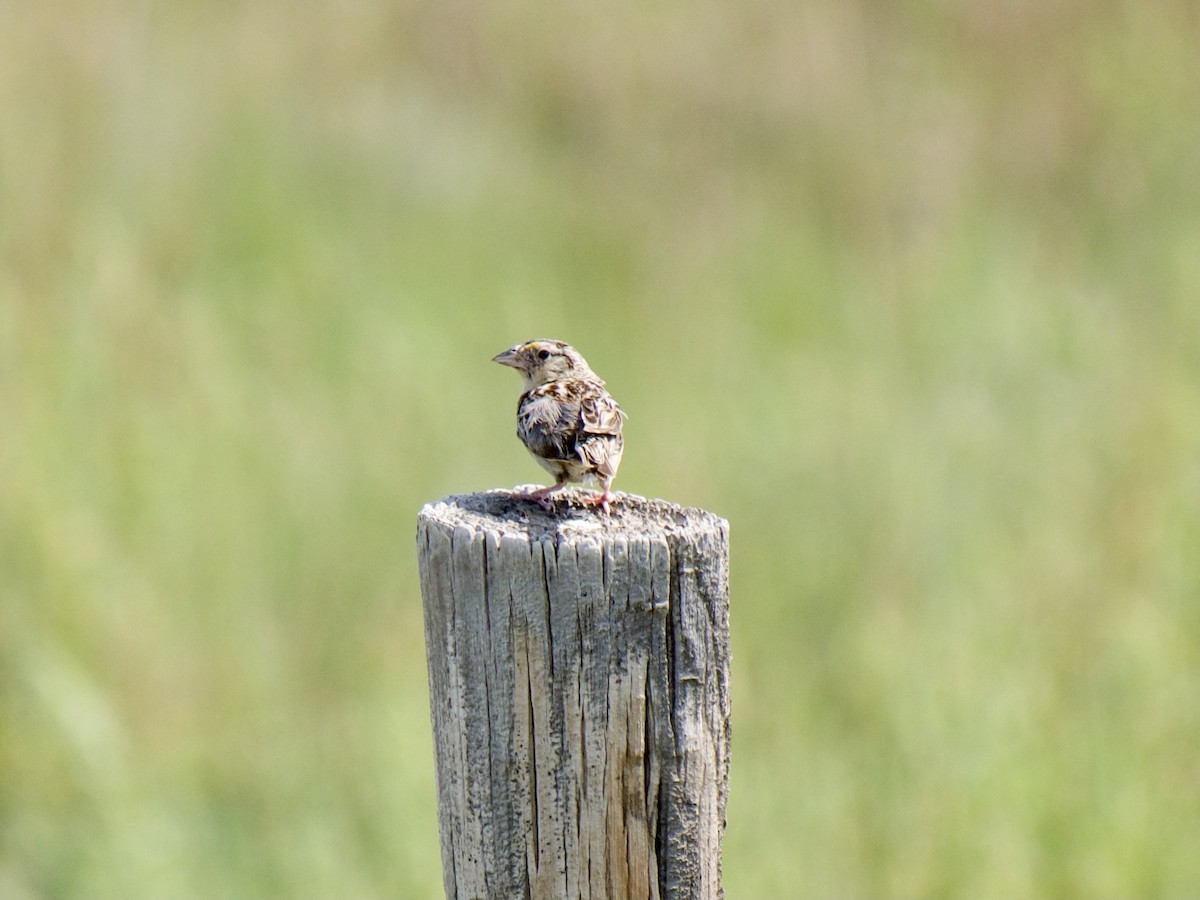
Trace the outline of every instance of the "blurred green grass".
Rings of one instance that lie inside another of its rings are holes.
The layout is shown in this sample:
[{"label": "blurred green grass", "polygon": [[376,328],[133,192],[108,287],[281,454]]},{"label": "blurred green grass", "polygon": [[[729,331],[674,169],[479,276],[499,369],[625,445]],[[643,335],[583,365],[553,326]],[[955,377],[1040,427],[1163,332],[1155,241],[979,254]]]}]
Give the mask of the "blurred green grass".
[{"label": "blurred green grass", "polygon": [[1200,612],[1200,64],[1196,10],[1186,2],[1005,4],[671,4],[606,7],[450,4],[133,6],[71,1],[0,7],[0,886],[4,897],[437,896],[440,886],[420,614],[411,541],[416,508],[429,499],[538,477],[511,433],[515,385],[487,359],[519,338],[554,335],[580,345],[632,416],[619,488],[706,507],[732,520],[735,733],[724,877],[729,897],[947,896],[1190,897],[1200,890]]}]

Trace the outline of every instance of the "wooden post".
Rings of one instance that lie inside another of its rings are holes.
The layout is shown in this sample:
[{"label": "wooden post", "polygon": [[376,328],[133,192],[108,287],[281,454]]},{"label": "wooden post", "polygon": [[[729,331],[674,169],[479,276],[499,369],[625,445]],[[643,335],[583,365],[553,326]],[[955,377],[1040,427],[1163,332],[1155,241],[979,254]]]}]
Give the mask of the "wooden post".
[{"label": "wooden post", "polygon": [[574,490],[559,494],[553,514],[505,490],[446,498],[419,512],[417,542],[425,621],[444,881],[447,897],[463,900],[486,898],[720,898],[720,843],[724,826],[729,756],[728,522],[707,512],[621,494],[609,516],[582,507]]}]

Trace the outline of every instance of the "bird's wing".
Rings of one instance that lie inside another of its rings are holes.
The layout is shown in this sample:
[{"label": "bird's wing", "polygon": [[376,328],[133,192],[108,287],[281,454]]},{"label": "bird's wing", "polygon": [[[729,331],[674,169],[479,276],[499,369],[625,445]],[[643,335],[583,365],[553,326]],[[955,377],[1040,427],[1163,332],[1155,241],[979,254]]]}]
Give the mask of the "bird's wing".
[{"label": "bird's wing", "polygon": [[541,458],[555,460],[568,460],[576,457],[575,449],[579,404],[554,391],[539,388],[523,396],[518,408],[518,434],[531,452]]},{"label": "bird's wing", "polygon": [[579,404],[581,430],[587,434],[610,435],[620,435],[624,415],[615,401],[603,389],[582,397]]},{"label": "bird's wing", "polygon": [[601,388],[587,393],[580,401],[580,431],[577,442],[577,451],[580,458],[604,477],[611,478],[616,472],[623,451],[622,424],[624,415],[615,401]]}]

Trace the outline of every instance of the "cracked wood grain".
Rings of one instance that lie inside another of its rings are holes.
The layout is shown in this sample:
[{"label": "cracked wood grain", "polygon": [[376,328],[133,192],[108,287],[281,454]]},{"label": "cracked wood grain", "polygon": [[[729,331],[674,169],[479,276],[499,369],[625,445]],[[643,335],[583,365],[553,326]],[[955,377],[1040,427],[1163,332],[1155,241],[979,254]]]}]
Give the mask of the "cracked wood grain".
[{"label": "cracked wood grain", "polygon": [[418,516],[417,547],[424,609],[444,885],[448,898],[579,898],[585,900],[720,898],[720,841],[724,827],[729,759],[728,524],[707,512],[622,494],[608,517],[583,508],[568,490],[552,515],[504,490],[449,498],[424,506]]}]

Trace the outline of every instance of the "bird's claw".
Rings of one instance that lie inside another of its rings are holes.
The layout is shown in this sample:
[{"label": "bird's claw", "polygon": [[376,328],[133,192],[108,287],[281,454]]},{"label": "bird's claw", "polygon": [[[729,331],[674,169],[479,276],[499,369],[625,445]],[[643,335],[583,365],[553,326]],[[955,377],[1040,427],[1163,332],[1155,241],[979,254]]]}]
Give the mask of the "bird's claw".
[{"label": "bird's claw", "polygon": [[606,490],[601,493],[596,495],[592,495],[583,499],[582,503],[586,506],[598,507],[607,515],[611,515],[611,509],[610,502],[615,498]]},{"label": "bird's claw", "polygon": [[[561,484],[549,487],[545,487],[517,492],[517,496],[535,502],[543,511],[552,512],[556,506],[550,495],[562,489]],[[599,508],[607,515],[611,515],[611,502],[616,499],[609,491],[605,490],[599,493],[586,495],[578,501],[585,507]]]},{"label": "bird's claw", "polygon": [[554,486],[539,488],[531,490],[527,490],[518,492],[518,496],[536,502],[543,511],[549,512],[553,510],[554,504],[549,495],[559,488],[558,484]]}]

